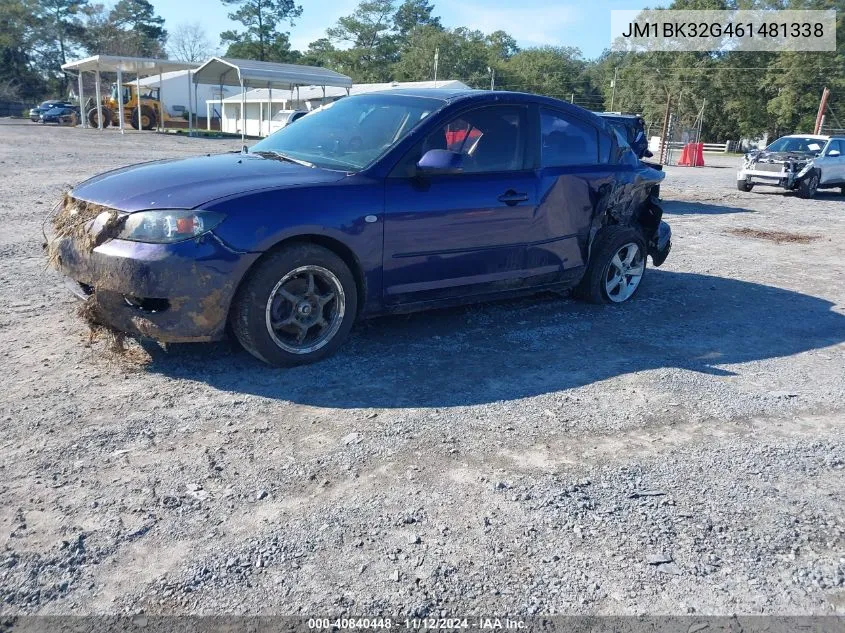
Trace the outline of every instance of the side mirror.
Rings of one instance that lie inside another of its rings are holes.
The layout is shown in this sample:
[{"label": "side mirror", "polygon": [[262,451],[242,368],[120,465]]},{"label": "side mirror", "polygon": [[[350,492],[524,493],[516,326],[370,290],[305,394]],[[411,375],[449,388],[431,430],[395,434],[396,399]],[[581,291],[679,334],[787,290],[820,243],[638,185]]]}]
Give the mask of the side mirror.
[{"label": "side mirror", "polygon": [[837,157],[840,156],[840,151],[838,150],[830,150],[827,154],[827,156],[833,157]]},{"label": "side mirror", "polygon": [[461,173],[463,166],[463,158],[462,154],[447,150],[437,149],[433,149],[426,152],[418,162],[416,166],[418,174],[423,175],[450,174]]}]

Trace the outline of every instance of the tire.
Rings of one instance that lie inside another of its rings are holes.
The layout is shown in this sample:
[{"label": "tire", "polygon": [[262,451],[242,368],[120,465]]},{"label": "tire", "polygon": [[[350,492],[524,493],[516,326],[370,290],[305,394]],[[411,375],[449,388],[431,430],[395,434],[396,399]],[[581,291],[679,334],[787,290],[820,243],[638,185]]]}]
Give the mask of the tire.
[{"label": "tire", "polygon": [[754,185],[744,180],[737,180],[737,190],[744,192],[750,192]]},{"label": "tire", "polygon": [[[157,123],[157,118],[155,110],[149,106],[142,104],[141,109],[142,129],[147,130],[151,130],[155,128]],[[131,115],[130,124],[135,130],[139,129],[138,124],[138,109],[137,107],[132,110]]]},{"label": "tire", "polygon": [[[617,304],[630,300],[638,291],[645,273],[647,256],[647,247],[644,239],[640,232],[630,227],[612,226],[601,230],[593,242],[590,260],[585,274],[576,290],[577,294],[587,301],[598,304]],[[640,270],[639,274],[625,275],[625,291],[619,284],[613,285],[613,279],[622,276],[613,260],[619,254],[622,265],[631,247],[636,247],[638,252],[631,261],[630,270]],[[628,292],[631,282],[635,282],[633,289]]]},{"label": "tire", "polygon": [[804,199],[812,199],[815,195],[817,191],[819,182],[819,176],[817,171],[813,171],[804,178],[799,184],[797,190],[798,196]]},{"label": "tire", "polygon": [[[90,127],[94,128],[98,128],[98,108],[95,107],[88,111],[87,117]],[[112,111],[108,108],[102,106],[103,120],[103,129],[107,128],[112,123],[113,117]]]},{"label": "tire", "polygon": [[[314,244],[302,243],[288,246],[267,255],[249,275],[237,293],[230,314],[230,325],[235,336],[244,348],[258,359],[275,366],[286,367],[316,362],[334,353],[348,336],[357,315],[357,287],[353,274],[341,258],[332,251]],[[309,295],[309,279],[313,279],[311,290]]]}]

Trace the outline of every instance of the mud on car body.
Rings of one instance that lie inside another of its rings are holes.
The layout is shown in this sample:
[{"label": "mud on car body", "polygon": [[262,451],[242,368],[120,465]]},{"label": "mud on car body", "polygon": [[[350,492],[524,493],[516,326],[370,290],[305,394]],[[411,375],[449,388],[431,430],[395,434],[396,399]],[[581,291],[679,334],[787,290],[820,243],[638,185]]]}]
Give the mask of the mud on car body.
[{"label": "mud on car body", "polygon": [[77,293],[95,306],[98,319],[122,331],[163,341],[202,341],[223,338],[228,325],[241,344],[257,358],[279,366],[311,362],[331,354],[343,341],[356,319],[546,290],[573,289],[592,302],[621,303],[636,295],[649,257],[659,266],[671,249],[671,233],[654,192],[665,174],[640,162],[634,152],[600,118],[576,106],[545,97],[505,92],[431,90],[393,91],[344,98],[314,112],[242,152],[137,165],[102,174],[72,189],[52,220],[56,234],[48,246],[52,263],[70,278]]},{"label": "mud on car body", "polygon": [[845,194],[845,138],[820,135],[788,135],[778,139],[763,150],[754,150],[746,154],[737,175],[737,188],[741,191],[750,192],[755,184],[774,186],[790,191],[794,191],[803,198],[813,198],[819,189],[840,187]]}]

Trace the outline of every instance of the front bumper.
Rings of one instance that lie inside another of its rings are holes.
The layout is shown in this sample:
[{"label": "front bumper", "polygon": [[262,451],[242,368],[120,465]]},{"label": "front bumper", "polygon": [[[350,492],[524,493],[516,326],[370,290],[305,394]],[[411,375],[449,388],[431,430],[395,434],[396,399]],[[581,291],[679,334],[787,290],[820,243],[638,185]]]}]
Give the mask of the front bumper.
[{"label": "front bumper", "polygon": [[56,267],[76,284],[76,294],[96,301],[97,315],[109,325],[128,334],[150,338],[163,342],[188,342],[216,340],[223,337],[230,304],[240,278],[260,254],[235,252],[210,233],[197,239],[173,244],[151,244],[114,239],[88,252],[73,238],[59,238],[50,245],[54,250]]},{"label": "front bumper", "polygon": [[670,253],[672,245],[671,240],[671,228],[665,221],[661,221],[658,226],[658,229],[651,241],[649,245],[649,253],[652,258],[653,265],[658,267],[664,263]]},{"label": "front bumper", "polygon": [[756,169],[752,168],[741,168],[737,173],[737,181],[744,181],[750,184],[762,184],[772,186],[777,186],[789,189],[793,189],[796,183],[800,181],[799,172],[782,170],[778,171],[769,171]]}]

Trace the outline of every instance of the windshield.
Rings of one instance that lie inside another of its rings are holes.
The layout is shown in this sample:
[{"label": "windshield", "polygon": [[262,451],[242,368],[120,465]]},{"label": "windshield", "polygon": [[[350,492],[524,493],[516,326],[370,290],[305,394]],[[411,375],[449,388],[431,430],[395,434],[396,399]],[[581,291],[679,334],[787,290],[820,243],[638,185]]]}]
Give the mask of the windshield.
[{"label": "windshield", "polygon": [[287,126],[253,146],[251,152],[274,152],[324,168],[357,171],[373,162],[404,137],[429,115],[444,104],[441,100],[431,98],[378,94],[370,94],[343,98],[320,108],[300,118],[295,125]]},{"label": "windshield", "polygon": [[783,137],[770,144],[765,150],[775,152],[807,152],[816,153],[820,152],[826,141],[822,139],[807,137]]}]

